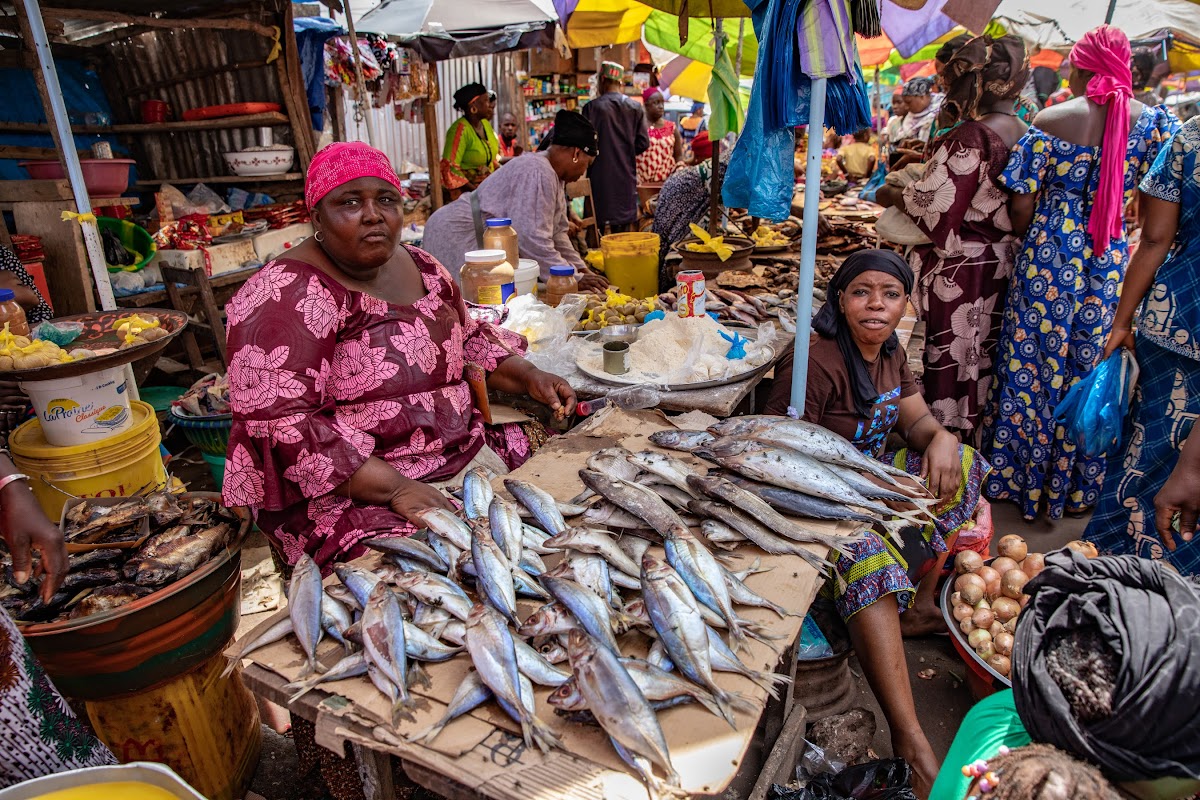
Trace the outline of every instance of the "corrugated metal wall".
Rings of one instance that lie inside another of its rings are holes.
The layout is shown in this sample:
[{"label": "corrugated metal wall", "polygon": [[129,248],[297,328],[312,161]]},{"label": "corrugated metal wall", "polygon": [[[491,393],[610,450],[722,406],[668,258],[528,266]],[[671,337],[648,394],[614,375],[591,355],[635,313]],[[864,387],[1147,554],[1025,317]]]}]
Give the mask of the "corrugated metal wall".
[{"label": "corrugated metal wall", "polygon": [[[462,85],[473,82],[482,82],[498,94],[497,119],[505,112],[515,113],[519,119],[524,119],[524,102],[516,81],[513,53],[503,53],[453,59],[436,64],[441,97],[437,104],[437,140],[440,146],[444,142],[447,129],[461,115],[453,107],[453,93]],[[425,124],[395,120],[391,106],[366,111],[373,115],[380,141],[375,144],[386,153],[398,171],[406,161],[427,169]],[[350,90],[346,87],[345,128],[347,140],[368,141],[366,120],[355,120],[356,112]],[[440,151],[433,159],[440,158]]]}]

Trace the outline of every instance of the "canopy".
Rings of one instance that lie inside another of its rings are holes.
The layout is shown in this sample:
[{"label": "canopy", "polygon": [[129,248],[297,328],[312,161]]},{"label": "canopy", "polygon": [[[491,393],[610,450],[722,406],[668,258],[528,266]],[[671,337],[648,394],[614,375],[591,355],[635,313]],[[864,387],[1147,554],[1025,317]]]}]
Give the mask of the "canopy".
[{"label": "canopy", "polygon": [[429,61],[536,47],[553,47],[556,13],[551,0],[385,0],[360,18],[355,26],[358,32],[380,34],[414,49],[424,59]]}]

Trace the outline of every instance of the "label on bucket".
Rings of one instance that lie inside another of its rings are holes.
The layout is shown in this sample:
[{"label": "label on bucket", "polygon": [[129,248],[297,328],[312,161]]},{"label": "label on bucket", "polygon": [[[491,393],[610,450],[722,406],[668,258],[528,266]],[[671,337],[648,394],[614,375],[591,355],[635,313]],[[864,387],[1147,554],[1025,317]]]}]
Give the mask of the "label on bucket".
[{"label": "label on bucket", "polygon": [[47,443],[57,446],[68,446],[86,443],[121,433],[132,424],[127,382],[120,371],[112,370],[55,382],[23,382],[22,387],[30,397]]}]

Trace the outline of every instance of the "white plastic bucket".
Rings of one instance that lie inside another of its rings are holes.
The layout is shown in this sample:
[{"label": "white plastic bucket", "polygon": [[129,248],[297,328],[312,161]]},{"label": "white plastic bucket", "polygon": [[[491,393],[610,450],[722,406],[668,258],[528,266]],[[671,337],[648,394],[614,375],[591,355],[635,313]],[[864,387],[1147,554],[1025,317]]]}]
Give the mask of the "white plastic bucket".
[{"label": "white plastic bucket", "polygon": [[75,377],[44,381],[26,381],[19,384],[29,397],[48,443],[57,446],[71,446],[92,443],[127,430],[133,423],[124,367],[115,367]]},{"label": "white plastic bucket", "polygon": [[206,800],[203,796],[194,790],[168,767],[162,764],[147,762],[134,762],[123,765],[85,768],[60,773],[29,780],[0,791],[0,800],[34,800],[50,793],[87,786],[98,788],[97,796],[101,796],[99,787],[105,784],[132,782],[138,782],[161,789],[182,800]]},{"label": "white plastic bucket", "polygon": [[519,261],[519,265],[515,272],[514,280],[515,290],[516,295],[536,294],[537,284],[540,273],[540,264],[535,260],[521,258]]}]

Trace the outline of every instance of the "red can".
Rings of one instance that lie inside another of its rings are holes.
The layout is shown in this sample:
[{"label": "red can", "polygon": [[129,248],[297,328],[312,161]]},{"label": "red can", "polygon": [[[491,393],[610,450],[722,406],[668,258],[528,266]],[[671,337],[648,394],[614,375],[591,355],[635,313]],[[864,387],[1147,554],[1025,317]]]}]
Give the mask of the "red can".
[{"label": "red can", "polygon": [[166,122],[170,114],[171,109],[169,104],[165,101],[154,99],[142,101],[140,108],[143,122],[148,123],[162,123]]},{"label": "red can", "polygon": [[703,272],[699,270],[686,270],[677,273],[677,314],[683,318],[705,315],[706,282]]}]

